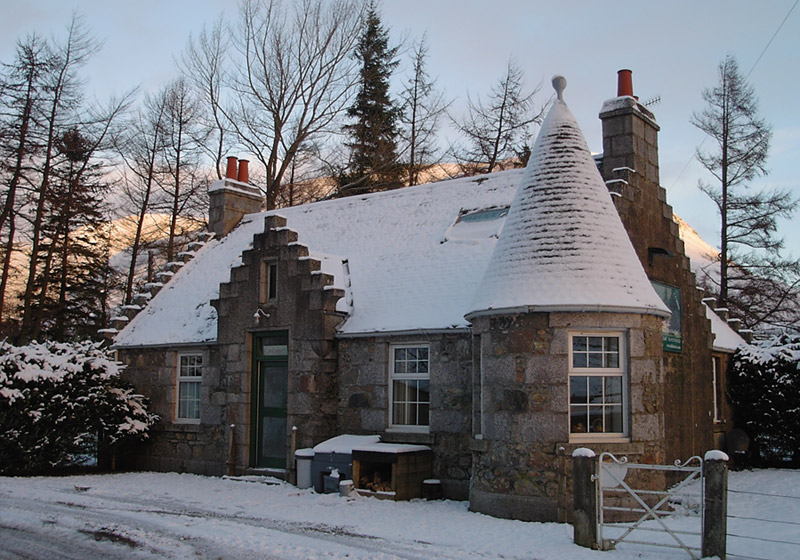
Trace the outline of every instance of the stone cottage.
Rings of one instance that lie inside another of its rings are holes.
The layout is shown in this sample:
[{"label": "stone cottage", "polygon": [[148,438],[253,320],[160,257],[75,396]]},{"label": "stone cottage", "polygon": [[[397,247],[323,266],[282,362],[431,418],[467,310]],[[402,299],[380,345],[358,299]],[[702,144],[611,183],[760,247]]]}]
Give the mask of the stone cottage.
[{"label": "stone cottage", "polygon": [[469,499],[471,509],[498,516],[542,520],[565,519],[569,514],[569,453],[579,445],[608,450],[650,463],[684,458],[714,447],[714,424],[725,421],[715,408],[714,356],[730,353],[741,339],[720,319],[726,343],[718,345],[658,177],[657,131],[654,115],[633,97],[629,71],[621,71],[619,93],[602,107],[604,153],[598,166],[563,98],[565,79],[553,79],[558,97],[540,131],[527,168],[264,212],[259,191],[248,184],[246,163],[230,158],[227,178],[211,186],[210,230],[216,234],[187,261],[114,339],[129,378],[163,419],[133,465],[142,468],[214,474],[292,470],[294,449],[311,446],[339,434],[380,434],[382,441],[428,445],[433,451],[433,471],[448,498]]}]

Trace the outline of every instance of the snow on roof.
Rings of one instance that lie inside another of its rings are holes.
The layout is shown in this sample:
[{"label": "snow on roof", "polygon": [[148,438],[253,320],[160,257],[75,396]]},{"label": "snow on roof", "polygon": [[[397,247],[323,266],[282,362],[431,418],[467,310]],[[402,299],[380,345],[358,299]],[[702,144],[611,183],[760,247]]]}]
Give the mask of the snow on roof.
[{"label": "snow on roof", "polygon": [[551,310],[598,310],[640,312],[669,316],[669,311],[651,286],[587,146],[581,130],[561,96],[566,80],[557,76],[553,81],[559,95],[543,124],[536,141],[526,170],[479,289],[475,293],[472,309],[474,313],[497,313],[521,308]]},{"label": "snow on roof", "polygon": [[709,307],[703,303],[706,309],[706,315],[711,323],[711,330],[714,336],[712,347],[714,351],[729,353],[733,353],[741,346],[745,345],[746,341]]},{"label": "snow on roof", "polygon": [[337,309],[349,312],[348,318],[340,327],[341,333],[416,331],[467,327],[469,323],[464,318],[497,239],[504,217],[499,216],[490,228],[485,221],[457,221],[462,214],[483,209],[508,207],[512,200],[523,170],[511,170],[484,176],[455,179],[380,193],[325,201],[246,216],[240,225],[223,238],[210,241],[181,269],[116,338],[116,347],[201,343],[216,339],[216,312],[209,302],[219,296],[219,284],[229,281],[231,267],[241,265],[241,253],[252,246],[253,235],[263,232],[265,216],[278,213],[287,219],[287,228],[298,232],[298,242],[308,247],[310,256],[322,262],[322,271],[334,276],[334,286],[345,289],[347,296],[339,301]]},{"label": "snow on roof", "polygon": [[699,284],[705,279],[710,280],[712,284],[718,284],[719,280],[719,250],[714,247],[707,242],[684,220],[677,215],[673,213],[673,220],[678,224],[680,237],[684,243],[684,248],[686,256],[690,258],[691,268],[695,274]]},{"label": "snow on roof", "polygon": [[223,238],[212,240],[198,251],[196,257],[184,265],[147,305],[115,338],[115,347],[202,343],[215,341],[217,314],[210,302],[218,297],[220,284],[229,280],[231,268],[241,264],[241,253],[252,246],[253,236],[264,229],[264,219],[257,214],[245,217],[240,225]]},{"label": "snow on roof", "polygon": [[380,440],[380,435],[361,435],[343,434],[324,441],[316,445],[313,449],[314,453],[327,453],[350,454],[354,448],[362,446],[368,446],[373,444],[377,444]]}]

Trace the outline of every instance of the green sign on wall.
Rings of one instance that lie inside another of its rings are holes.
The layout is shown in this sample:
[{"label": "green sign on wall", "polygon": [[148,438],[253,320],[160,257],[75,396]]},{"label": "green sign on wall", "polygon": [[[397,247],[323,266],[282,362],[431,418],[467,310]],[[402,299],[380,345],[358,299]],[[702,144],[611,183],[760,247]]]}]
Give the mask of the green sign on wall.
[{"label": "green sign on wall", "polygon": [[656,282],[651,282],[656,292],[665,304],[670,310],[672,314],[670,318],[663,321],[662,330],[662,343],[664,351],[679,353],[682,351],[682,315],[681,292],[678,288]]}]

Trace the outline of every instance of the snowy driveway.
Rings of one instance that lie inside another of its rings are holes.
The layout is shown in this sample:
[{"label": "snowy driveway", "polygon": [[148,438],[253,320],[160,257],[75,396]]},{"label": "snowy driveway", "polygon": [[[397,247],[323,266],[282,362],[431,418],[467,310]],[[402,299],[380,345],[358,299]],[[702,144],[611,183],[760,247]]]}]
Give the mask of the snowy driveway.
[{"label": "snowy driveway", "polygon": [[[265,484],[254,479],[231,479],[174,474],[137,473],[131,474],[39,478],[0,478],[0,558],[71,559],[101,558],[105,560],[136,558],[184,559],[453,559],[629,560],[634,558],[667,559],[685,558],[684,554],[663,549],[643,551],[632,547],[611,552],[597,552],[573,546],[571,525],[548,523],[527,523],[499,519],[468,512],[465,502],[391,502],[362,497],[347,499],[334,495],[320,495],[285,484]],[[800,487],[800,471],[733,473],[731,487],[755,487],[763,493],[784,491]],[[770,498],[750,494],[741,507],[751,515],[778,517],[797,520],[800,510],[800,496],[780,505]],[[757,558],[786,558],[789,553],[761,541]],[[795,525],[787,525],[788,536],[795,533]],[[769,533],[769,537],[790,538]],[[756,535],[767,536],[763,529]]]}]

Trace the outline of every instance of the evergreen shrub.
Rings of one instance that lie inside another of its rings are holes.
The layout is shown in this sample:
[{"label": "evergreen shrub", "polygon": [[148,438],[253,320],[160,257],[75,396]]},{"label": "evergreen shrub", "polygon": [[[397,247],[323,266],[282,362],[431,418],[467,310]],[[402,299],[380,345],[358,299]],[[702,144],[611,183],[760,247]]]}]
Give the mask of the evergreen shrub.
[{"label": "evergreen shrub", "polygon": [[62,468],[92,461],[95,457],[119,452],[126,446],[147,438],[149,429],[158,418],[147,411],[147,401],[120,378],[121,366],[100,343],[87,341],[75,343],[46,342],[19,347],[0,341],[0,475],[29,475],[47,473]]}]

